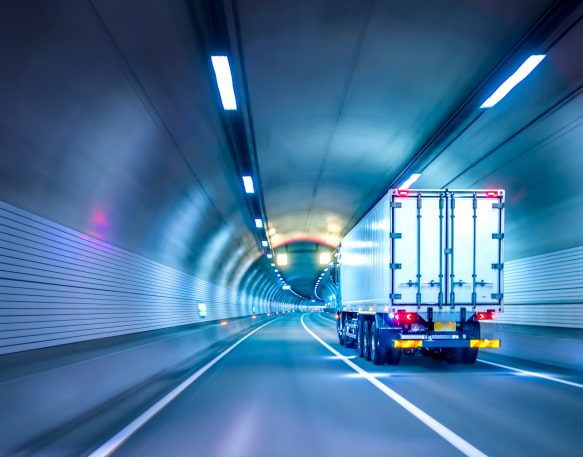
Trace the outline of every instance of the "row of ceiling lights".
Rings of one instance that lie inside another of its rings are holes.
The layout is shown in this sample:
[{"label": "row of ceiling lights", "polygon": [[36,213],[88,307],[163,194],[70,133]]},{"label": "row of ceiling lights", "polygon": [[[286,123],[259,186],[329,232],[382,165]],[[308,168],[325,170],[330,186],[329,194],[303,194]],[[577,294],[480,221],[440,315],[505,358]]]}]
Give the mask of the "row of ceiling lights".
[{"label": "row of ceiling lights", "polygon": [[[227,56],[212,56],[211,60],[217,83],[221,100],[224,110],[231,111],[237,110],[237,102],[234,89],[232,74]],[[265,236],[261,240],[261,246],[267,258],[271,260],[273,258],[273,254],[266,229],[266,225],[261,217],[253,219],[256,229],[264,229]],[[246,194],[255,194],[255,189],[253,177],[249,175],[242,176],[243,187]],[[284,290],[287,290],[302,299],[306,298],[295,292],[286,282],[272,261],[271,265]]]},{"label": "row of ceiling lights", "polygon": [[[543,61],[546,56],[544,54],[530,55],[518,68],[515,72],[506,79],[480,106],[481,109],[489,109],[496,105],[511,92],[513,88],[523,80]],[[237,110],[237,104],[229,61],[227,56],[212,56],[211,60],[215,74],[223,108],[226,110]],[[244,189],[247,194],[254,194],[255,190],[252,176],[247,175],[242,177]],[[398,187],[401,189],[407,189],[411,186],[421,177],[421,173],[413,173]],[[268,259],[272,259],[273,255],[270,245],[267,232],[265,232],[265,239],[261,240],[261,248],[267,248],[266,255]],[[275,267],[275,263],[270,262],[276,274],[282,284],[282,288],[290,291],[299,297],[306,298],[294,292],[286,283],[279,272]],[[256,228],[260,229],[265,228],[265,224],[261,218],[254,218]],[[322,277],[327,268],[322,273],[316,283],[314,292],[318,298],[316,291]],[[285,261],[282,256],[282,265],[287,264],[287,256],[285,256]],[[322,264],[322,256],[328,253],[323,253],[320,257],[320,263]]]}]

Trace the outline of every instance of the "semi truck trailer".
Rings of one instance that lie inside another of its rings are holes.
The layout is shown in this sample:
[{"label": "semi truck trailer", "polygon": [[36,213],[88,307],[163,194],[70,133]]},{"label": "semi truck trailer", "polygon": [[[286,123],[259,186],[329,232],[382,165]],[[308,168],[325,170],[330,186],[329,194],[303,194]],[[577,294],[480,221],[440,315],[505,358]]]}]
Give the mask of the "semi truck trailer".
[{"label": "semi truck trailer", "polygon": [[495,319],[503,310],[504,190],[414,190],[392,189],[361,219],[343,239],[339,247],[331,273],[334,281],[339,284],[340,298],[336,316],[339,344],[355,348],[359,355],[378,364],[398,364],[403,353],[408,355],[421,354],[447,360],[451,363],[475,363],[480,348],[500,348],[500,340],[481,338],[480,322]]}]

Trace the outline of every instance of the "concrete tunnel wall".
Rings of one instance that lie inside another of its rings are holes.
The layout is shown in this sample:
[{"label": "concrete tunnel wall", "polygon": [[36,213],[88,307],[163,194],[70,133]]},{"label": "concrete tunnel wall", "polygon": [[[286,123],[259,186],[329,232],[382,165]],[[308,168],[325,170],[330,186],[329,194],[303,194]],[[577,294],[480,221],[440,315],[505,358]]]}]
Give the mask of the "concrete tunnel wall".
[{"label": "concrete tunnel wall", "polygon": [[[0,75],[3,99],[0,111],[0,186],[2,245],[2,340],[3,352],[199,321],[196,305],[203,300],[209,307],[209,320],[267,311],[270,304],[296,303],[297,297],[281,291],[265,262],[257,261],[259,253],[249,217],[244,213],[238,170],[231,164],[220,129],[221,121],[208,77],[191,69],[209,57],[187,39],[190,25],[180,24],[163,44],[187,56],[175,61],[191,63],[191,68],[176,67],[173,79],[156,78],[156,66],[165,63],[142,58],[130,63],[123,56],[136,54],[132,48],[121,51],[105,25],[98,22],[91,5],[74,2],[37,3],[37,15],[15,2],[6,4],[0,49],[9,63]],[[512,95],[522,108],[518,113],[512,104],[484,117],[445,154],[426,168],[420,186],[505,187],[508,195],[507,220],[506,313],[500,318],[507,323],[583,327],[583,232],[573,228],[581,217],[580,145],[581,63],[569,58],[581,37],[581,27],[571,30],[548,57],[551,63],[529,82],[535,89]],[[518,126],[553,104],[555,109],[501,147],[495,145]],[[152,292],[150,308],[145,307],[137,286],[142,279]],[[87,257],[107,255],[121,256],[102,261],[100,273],[92,270]],[[472,169],[463,168],[489,150],[496,151]],[[95,296],[95,286],[115,280],[116,286]],[[63,251],[75,250],[75,263],[64,263]],[[53,272],[40,263],[48,249],[54,256],[49,259]],[[147,78],[138,79],[134,71],[145,62],[152,66],[139,68]],[[123,262],[123,277],[114,277],[119,270],[110,262]],[[73,274],[84,275],[84,283],[74,285]],[[108,312],[96,304],[107,300]]]},{"label": "concrete tunnel wall", "polygon": [[[248,214],[242,210],[240,178],[227,153],[223,138],[218,133],[219,113],[205,77],[195,73],[189,85],[189,112],[165,99],[179,85],[177,80],[150,87],[151,81],[138,80],[88,3],[68,2],[36,3],[37,15],[15,2],[3,4],[3,17],[1,51],[7,63],[0,76],[3,102],[0,112],[0,273],[1,353],[199,322],[198,303],[204,302],[208,308],[207,320],[263,313],[276,306],[295,303],[297,297],[283,290],[261,257]],[[190,49],[192,62],[200,50]],[[184,39],[178,30],[175,39]]]}]

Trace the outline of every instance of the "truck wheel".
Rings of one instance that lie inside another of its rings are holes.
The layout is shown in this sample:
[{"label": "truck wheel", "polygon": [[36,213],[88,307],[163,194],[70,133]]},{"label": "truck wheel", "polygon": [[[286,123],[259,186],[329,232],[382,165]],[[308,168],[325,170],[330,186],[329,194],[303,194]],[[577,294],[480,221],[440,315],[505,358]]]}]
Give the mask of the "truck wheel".
[{"label": "truck wheel", "polygon": [[448,350],[447,359],[448,363],[453,364],[457,364],[461,363],[463,356],[464,348],[451,348]]},{"label": "truck wheel", "polygon": [[362,319],[358,319],[357,327],[357,331],[356,346],[357,352],[360,357],[364,357],[364,337],[363,332],[364,334],[363,325],[363,321]]},{"label": "truck wheel", "polygon": [[376,327],[376,323],[373,322],[371,326],[371,343],[370,350],[372,362],[376,365],[383,365],[385,360],[384,350],[380,349],[380,342],[378,333]]},{"label": "truck wheel", "polygon": [[345,328],[343,334],[344,341],[344,345],[346,348],[350,348],[354,346],[354,342],[353,338],[350,337],[346,334],[347,332]]},{"label": "truck wheel", "polygon": [[[464,332],[469,339],[480,339],[480,326],[479,322],[468,322],[464,325],[463,330]],[[464,348],[462,358],[462,363],[467,364],[474,364],[478,358],[479,349],[475,348]]]},{"label": "truck wheel", "polygon": [[366,319],[363,323],[363,357],[367,360],[371,360],[370,345],[371,347],[371,339],[370,324]]},{"label": "truck wheel", "polygon": [[390,365],[395,365],[399,364],[402,352],[402,350],[394,348],[393,345],[394,338],[389,338],[388,343],[388,345],[385,356],[386,360],[386,363]]},{"label": "truck wheel", "polygon": [[343,346],[345,345],[345,336],[344,329],[339,327],[342,325],[339,321],[338,327],[337,325],[337,330],[339,342],[340,345]]}]

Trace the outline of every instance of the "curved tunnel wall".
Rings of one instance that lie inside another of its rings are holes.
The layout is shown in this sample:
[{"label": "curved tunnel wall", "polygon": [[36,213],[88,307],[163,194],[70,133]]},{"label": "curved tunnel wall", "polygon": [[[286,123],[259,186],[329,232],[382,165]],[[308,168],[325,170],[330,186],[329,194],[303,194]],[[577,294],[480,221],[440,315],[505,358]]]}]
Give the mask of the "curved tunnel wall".
[{"label": "curved tunnel wall", "polygon": [[[263,272],[255,269],[251,274],[252,281],[243,282],[238,289],[206,281],[44,219],[5,203],[0,203],[0,303],[1,321],[0,354],[150,330],[257,313],[267,313],[287,303],[286,296],[268,280]],[[201,302],[206,306],[207,316],[200,315],[198,306]],[[266,299],[271,292],[273,300]]]},{"label": "curved tunnel wall", "polygon": [[198,322],[198,303],[206,303],[210,320],[263,312],[296,299],[291,293],[283,293],[273,273],[266,269],[240,189],[240,178],[221,132],[221,118],[210,76],[199,70],[209,57],[197,43],[185,4],[174,9],[153,3],[148,6],[159,9],[130,30],[107,15],[115,9],[109,3],[59,1],[51,4],[8,2],[1,5],[2,26],[0,51],[7,61],[0,75],[3,102],[0,111],[0,353]]}]

